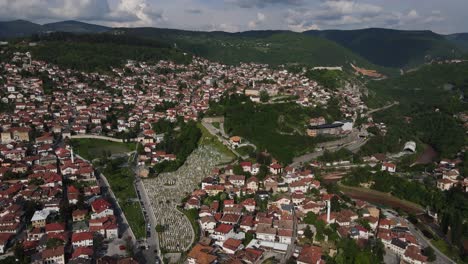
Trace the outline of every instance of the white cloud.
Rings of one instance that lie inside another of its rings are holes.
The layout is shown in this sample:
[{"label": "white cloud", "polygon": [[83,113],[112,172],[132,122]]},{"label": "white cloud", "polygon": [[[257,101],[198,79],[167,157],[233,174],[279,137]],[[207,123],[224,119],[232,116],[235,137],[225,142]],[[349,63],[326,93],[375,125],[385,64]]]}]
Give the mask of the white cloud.
[{"label": "white cloud", "polygon": [[265,22],[266,18],[265,14],[258,12],[257,15],[256,19],[251,21],[248,23],[248,27],[251,29],[255,29],[257,28]]},{"label": "white cloud", "polygon": [[164,16],[164,11],[153,8],[151,4],[146,0],[119,0],[115,6],[110,6],[108,0],[13,0],[0,0],[0,16],[3,20],[20,19],[45,21],[68,20],[78,20],[100,22],[110,25],[131,26],[147,26],[156,25],[167,20]]},{"label": "white cloud", "polygon": [[305,4],[306,0],[225,0],[226,3],[231,4],[238,6],[242,8],[264,8],[268,6],[277,5],[299,6]]}]

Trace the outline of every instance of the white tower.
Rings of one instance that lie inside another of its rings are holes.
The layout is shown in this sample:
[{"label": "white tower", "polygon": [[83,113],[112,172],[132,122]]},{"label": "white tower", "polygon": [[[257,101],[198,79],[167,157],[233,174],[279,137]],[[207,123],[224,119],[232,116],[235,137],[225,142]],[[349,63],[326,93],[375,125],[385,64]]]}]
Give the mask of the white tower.
[{"label": "white tower", "polygon": [[331,223],[330,222],[331,205],[331,201],[329,200],[327,200],[327,224]]},{"label": "white tower", "polygon": [[71,160],[74,165],[74,155],[73,148],[71,148]]}]

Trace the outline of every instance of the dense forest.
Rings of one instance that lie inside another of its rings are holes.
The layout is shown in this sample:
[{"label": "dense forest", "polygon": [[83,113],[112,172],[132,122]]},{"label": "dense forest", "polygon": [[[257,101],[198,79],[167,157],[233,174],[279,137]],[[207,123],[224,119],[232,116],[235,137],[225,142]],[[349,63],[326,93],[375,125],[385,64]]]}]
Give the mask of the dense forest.
[{"label": "dense forest", "polygon": [[171,60],[180,63],[186,63],[191,61],[191,56],[185,54],[179,50],[173,48],[167,44],[158,41],[107,34],[82,34],[78,35],[69,33],[55,33],[44,35],[36,35],[32,37],[32,41],[39,42],[38,46],[32,48],[32,53],[34,57],[64,67],[84,71],[98,71],[105,72],[110,71],[110,67],[121,67],[128,59],[151,62],[156,62],[160,60]]},{"label": "dense forest", "polygon": [[414,72],[408,73],[399,77],[381,81],[373,81],[368,84],[369,92],[366,102],[370,108],[375,108],[397,100],[400,104],[384,111],[373,114],[374,121],[386,123],[388,133],[384,135],[380,134],[372,138],[369,142],[360,152],[365,154],[393,152],[401,150],[402,144],[409,140],[419,140],[430,145],[439,153],[441,157],[452,158],[466,144],[466,136],[463,128],[457,119],[452,116],[467,109],[468,105],[463,99],[468,90],[468,63],[460,64],[428,65]]},{"label": "dense forest", "polygon": [[[305,135],[305,128],[310,118],[321,116],[329,110],[336,115],[340,116],[341,112],[337,109],[330,107],[330,109],[320,108],[313,109],[302,107],[294,103],[270,104],[254,104],[246,96],[240,96],[234,95],[229,97],[225,97],[218,103],[212,104],[209,115],[221,115],[225,116],[225,121],[224,128],[228,134],[240,136],[256,145],[258,150],[266,150],[272,154],[274,158],[285,164],[290,163],[294,157],[309,151],[313,151],[318,142],[329,140],[328,138],[312,138]],[[337,117],[333,116],[330,119]]]},{"label": "dense forest", "polygon": [[[176,154],[176,161],[164,161],[157,164],[154,168],[157,173],[168,172],[177,170],[181,166],[182,166],[188,157],[198,145],[198,142],[201,136],[201,132],[195,122],[191,121],[187,123],[180,121],[176,124],[171,123],[165,120],[162,120],[153,125],[154,130],[164,134],[164,141],[157,145],[157,150],[162,150],[169,154]],[[174,128],[178,127],[177,130]]]}]

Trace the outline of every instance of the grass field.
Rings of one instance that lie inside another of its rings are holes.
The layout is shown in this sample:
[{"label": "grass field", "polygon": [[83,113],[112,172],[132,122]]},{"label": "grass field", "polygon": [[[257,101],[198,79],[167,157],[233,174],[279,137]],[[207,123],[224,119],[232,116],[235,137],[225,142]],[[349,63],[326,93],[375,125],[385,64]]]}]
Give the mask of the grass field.
[{"label": "grass field", "polygon": [[93,139],[73,139],[72,142],[74,149],[79,155],[88,160],[92,160],[103,156],[110,153],[111,155],[116,154],[121,154],[129,152],[135,150],[135,143],[123,143],[113,142],[105,140]]},{"label": "grass field", "polygon": [[437,240],[433,239],[435,240],[431,240],[432,245],[434,246],[447,256],[453,260],[457,263],[465,263],[460,259],[458,250],[456,248],[452,247],[449,246],[444,240],[440,239]]},{"label": "grass field", "polygon": [[254,148],[251,146],[243,146],[236,149],[236,150],[239,154],[243,156],[247,156],[254,151]]},{"label": "grass field", "polygon": [[339,187],[342,192],[352,198],[357,199],[363,200],[377,205],[381,205],[393,208],[399,208],[409,213],[417,214],[425,212],[423,208],[417,204],[407,201],[399,199],[389,194],[377,191],[364,188],[356,187],[352,187],[339,184]]},{"label": "grass field", "polygon": [[128,221],[130,226],[134,233],[137,239],[144,238],[146,234],[145,231],[145,222],[140,204],[137,202],[130,201],[130,199],[134,199],[138,197],[137,196],[133,184],[133,176],[131,171],[127,168],[120,168],[110,171],[106,171],[105,175],[110,185],[112,190],[117,198],[122,209]]},{"label": "grass field", "polygon": [[199,145],[210,145],[212,146],[225,155],[233,160],[236,158],[236,155],[226,146],[221,143],[216,136],[214,136],[200,123],[197,124],[197,125],[201,131],[202,135],[199,142]]}]

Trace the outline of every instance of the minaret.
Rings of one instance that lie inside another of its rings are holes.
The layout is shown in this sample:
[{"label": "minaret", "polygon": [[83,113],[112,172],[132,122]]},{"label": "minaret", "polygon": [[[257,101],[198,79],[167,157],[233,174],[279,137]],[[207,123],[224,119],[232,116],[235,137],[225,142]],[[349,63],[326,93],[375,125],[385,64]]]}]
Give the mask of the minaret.
[{"label": "minaret", "polygon": [[330,222],[331,205],[331,201],[329,200],[327,200],[327,224],[331,223]]},{"label": "minaret", "polygon": [[74,155],[73,148],[71,148],[71,160],[74,165]]}]

